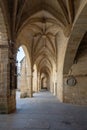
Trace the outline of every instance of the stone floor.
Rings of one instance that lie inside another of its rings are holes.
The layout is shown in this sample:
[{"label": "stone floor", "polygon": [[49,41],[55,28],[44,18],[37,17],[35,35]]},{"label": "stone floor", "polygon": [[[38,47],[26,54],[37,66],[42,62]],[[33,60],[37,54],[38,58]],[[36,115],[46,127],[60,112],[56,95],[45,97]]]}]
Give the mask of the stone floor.
[{"label": "stone floor", "polygon": [[15,113],[7,115],[0,115],[0,130],[87,130],[87,107],[85,106],[77,106],[68,104],[64,104],[59,102],[58,101],[56,97],[51,95],[49,92],[41,92],[37,94],[34,94],[34,97],[30,99],[26,98],[24,99],[20,99],[19,96],[19,92],[17,92],[17,110]]}]

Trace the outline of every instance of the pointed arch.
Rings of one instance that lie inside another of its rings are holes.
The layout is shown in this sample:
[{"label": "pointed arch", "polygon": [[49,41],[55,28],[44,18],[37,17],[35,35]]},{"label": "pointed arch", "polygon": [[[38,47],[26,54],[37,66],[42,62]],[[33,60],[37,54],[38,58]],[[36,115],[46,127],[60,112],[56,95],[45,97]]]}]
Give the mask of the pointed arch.
[{"label": "pointed arch", "polygon": [[85,0],[86,3],[81,7],[80,8],[75,19],[73,26],[72,32],[69,39],[66,49],[64,62],[63,73],[66,74],[70,71],[69,70],[73,64],[74,62],[75,56],[78,49],[80,43],[83,37],[87,30],[87,3]]},{"label": "pointed arch", "polygon": [[27,97],[31,97],[32,95],[32,69],[31,58],[30,57],[28,47],[27,49],[26,45],[21,45],[22,49],[23,48],[25,54],[25,58],[24,56],[23,59],[19,62],[21,63],[20,68],[20,89],[21,93],[20,97],[22,98]]}]

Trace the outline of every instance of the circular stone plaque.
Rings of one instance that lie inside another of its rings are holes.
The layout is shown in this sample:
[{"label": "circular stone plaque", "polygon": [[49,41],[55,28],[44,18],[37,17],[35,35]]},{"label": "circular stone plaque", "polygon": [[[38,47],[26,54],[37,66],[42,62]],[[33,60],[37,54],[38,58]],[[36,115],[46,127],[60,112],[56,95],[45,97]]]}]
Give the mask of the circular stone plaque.
[{"label": "circular stone plaque", "polygon": [[67,85],[70,86],[75,86],[77,82],[74,76],[69,76],[67,79]]}]

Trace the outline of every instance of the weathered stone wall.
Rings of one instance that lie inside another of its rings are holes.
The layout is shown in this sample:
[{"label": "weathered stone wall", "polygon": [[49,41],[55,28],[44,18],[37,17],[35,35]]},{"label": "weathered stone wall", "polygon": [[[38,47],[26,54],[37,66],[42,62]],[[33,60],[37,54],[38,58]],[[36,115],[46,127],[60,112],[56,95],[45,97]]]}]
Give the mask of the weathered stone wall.
[{"label": "weathered stone wall", "polygon": [[64,102],[69,103],[83,105],[87,105],[87,76],[79,76],[75,77],[77,81],[77,84],[74,86],[68,86],[66,83],[67,78],[64,78]]},{"label": "weathered stone wall", "polygon": [[72,66],[72,75],[76,78],[77,82],[78,83],[74,86],[71,86],[71,87],[66,84],[66,78],[64,78],[64,102],[72,103],[77,104],[87,105],[87,52],[84,52],[83,50],[83,55],[81,55],[77,62],[77,63]]},{"label": "weathered stone wall", "polygon": [[[86,80],[87,69],[86,64],[87,66],[87,51],[82,55],[79,58],[76,62],[76,64],[73,64],[74,59],[79,46],[83,37],[87,30],[87,1],[80,1],[82,2],[80,6],[77,14],[74,21],[73,27],[70,38],[68,44],[66,53],[63,73],[68,75],[68,73],[71,66],[72,72],[71,74],[76,78],[77,82],[76,86],[70,87],[65,84],[66,82],[66,78],[64,75],[64,102],[72,103],[77,104],[85,104],[83,105],[87,104],[87,89],[86,85],[87,81],[86,82],[87,78]],[[84,52],[83,48],[82,51]]]},{"label": "weathered stone wall", "polygon": [[[11,78],[9,77],[13,75],[10,75],[10,66],[9,53],[8,38],[8,36],[6,26],[3,15],[1,8],[0,11],[0,113],[9,113],[15,110],[16,105],[15,96],[15,90],[12,90],[9,88],[13,86],[10,86],[11,79],[9,79]],[[13,81],[12,84],[14,84]],[[14,77],[14,74],[13,76]]]}]

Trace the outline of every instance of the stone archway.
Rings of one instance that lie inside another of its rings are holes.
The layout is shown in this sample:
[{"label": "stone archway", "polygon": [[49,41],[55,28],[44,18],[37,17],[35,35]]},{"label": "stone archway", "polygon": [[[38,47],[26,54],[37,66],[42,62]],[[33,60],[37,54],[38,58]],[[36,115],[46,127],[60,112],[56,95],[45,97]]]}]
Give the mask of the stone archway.
[{"label": "stone archway", "polygon": [[20,64],[20,76],[21,74],[20,78],[21,84],[20,82],[20,86],[21,96],[20,94],[21,98],[30,97],[32,97],[32,73],[31,62],[27,48],[25,45],[21,45],[22,49],[23,48],[25,55],[25,56],[20,62],[21,66]]},{"label": "stone archway", "polygon": [[78,49],[80,43],[83,37],[87,30],[87,2],[83,7],[79,9],[74,23],[72,28],[71,35],[70,35],[68,43],[66,49],[64,61],[63,74],[67,74],[68,73],[70,68],[73,64],[76,53]]},{"label": "stone archway", "polygon": [[[64,61],[63,70],[64,80],[63,89],[64,87],[63,94],[64,94],[63,97],[64,102],[66,102],[76,104],[87,104],[86,99],[87,101],[87,96],[85,92],[86,92],[86,86],[85,88],[86,80],[86,76],[83,71],[82,66],[85,70],[84,65],[84,63],[87,63],[83,61],[86,56],[86,54],[85,54],[83,59],[83,57],[79,57],[77,61],[77,59],[76,56],[78,52],[80,44],[81,44],[82,40],[85,35],[85,34],[87,31],[87,1],[86,3],[83,7],[82,9],[81,7],[77,14],[76,18],[74,22],[71,34],[69,38],[69,40],[66,47],[65,57]],[[67,79],[67,78],[71,75],[73,75],[76,81],[76,82],[75,86],[71,85],[71,88],[67,82],[66,83]],[[81,53],[80,51],[79,53]],[[82,99],[83,97],[83,101]],[[86,71],[85,72],[86,74]]]},{"label": "stone archway", "polygon": [[53,92],[51,90],[53,86],[52,85],[53,81],[51,80],[52,76],[52,72],[51,72],[50,68],[49,68],[46,66],[42,66],[40,69],[40,90],[43,89],[47,90],[51,92]]}]

